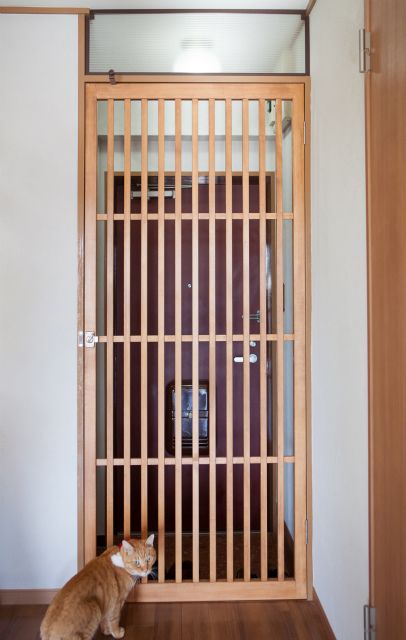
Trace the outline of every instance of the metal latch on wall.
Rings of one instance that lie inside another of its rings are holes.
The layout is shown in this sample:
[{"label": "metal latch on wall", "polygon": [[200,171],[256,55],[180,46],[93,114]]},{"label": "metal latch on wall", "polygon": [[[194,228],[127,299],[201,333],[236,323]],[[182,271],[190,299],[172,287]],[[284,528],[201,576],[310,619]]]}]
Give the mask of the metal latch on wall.
[{"label": "metal latch on wall", "polygon": [[364,640],[375,640],[376,636],[376,609],[368,605],[364,605]]},{"label": "metal latch on wall", "polygon": [[78,335],[78,346],[81,347],[90,348],[94,348],[96,344],[99,340],[98,336],[92,331],[80,331]]},{"label": "metal latch on wall", "polygon": [[360,73],[365,73],[371,70],[371,33],[363,29],[359,29],[359,69]]}]

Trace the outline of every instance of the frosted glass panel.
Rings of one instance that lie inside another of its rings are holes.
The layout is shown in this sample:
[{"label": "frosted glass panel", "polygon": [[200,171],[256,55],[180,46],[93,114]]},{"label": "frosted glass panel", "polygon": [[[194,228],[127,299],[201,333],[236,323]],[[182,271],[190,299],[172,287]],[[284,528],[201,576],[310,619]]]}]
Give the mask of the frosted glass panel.
[{"label": "frosted glass panel", "polygon": [[301,14],[231,13],[133,13],[107,14],[95,12],[93,19],[89,20],[89,73],[105,73],[112,69],[118,73],[277,73],[305,73],[305,22]]}]

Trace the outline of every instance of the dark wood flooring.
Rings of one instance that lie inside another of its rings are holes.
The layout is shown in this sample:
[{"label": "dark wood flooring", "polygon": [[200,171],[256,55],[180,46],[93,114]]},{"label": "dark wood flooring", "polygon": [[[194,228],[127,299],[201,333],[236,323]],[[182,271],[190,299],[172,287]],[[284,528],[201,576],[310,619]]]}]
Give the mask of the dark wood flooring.
[{"label": "dark wood flooring", "polygon": [[[333,636],[317,602],[301,601],[272,601],[274,602],[198,603],[168,604],[126,604],[123,610],[121,623],[126,627],[125,639],[144,640],[308,640],[332,640]],[[0,607],[0,640],[39,640],[39,627],[47,606],[15,605]],[[106,637],[99,633],[94,637],[98,640]]]}]

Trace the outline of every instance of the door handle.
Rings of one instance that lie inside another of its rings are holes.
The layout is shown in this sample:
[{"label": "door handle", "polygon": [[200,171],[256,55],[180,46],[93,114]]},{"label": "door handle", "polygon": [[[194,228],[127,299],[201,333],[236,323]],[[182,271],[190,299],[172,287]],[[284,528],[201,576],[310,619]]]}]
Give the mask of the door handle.
[{"label": "door handle", "polygon": [[[249,362],[252,363],[256,363],[258,359],[257,355],[253,353],[249,355]],[[234,358],[234,362],[239,363],[243,363],[244,359],[243,356],[235,356]]]}]

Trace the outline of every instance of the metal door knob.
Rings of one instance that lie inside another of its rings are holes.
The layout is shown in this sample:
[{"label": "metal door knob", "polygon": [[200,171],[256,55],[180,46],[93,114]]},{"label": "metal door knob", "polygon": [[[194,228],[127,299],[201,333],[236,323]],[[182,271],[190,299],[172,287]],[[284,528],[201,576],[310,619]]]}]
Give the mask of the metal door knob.
[{"label": "metal door knob", "polygon": [[[251,355],[250,353],[249,359],[250,363],[256,363],[258,359],[257,355],[253,353]],[[234,358],[234,362],[239,363],[243,363],[244,359],[243,356],[235,356]]]}]

